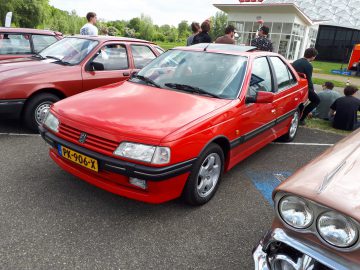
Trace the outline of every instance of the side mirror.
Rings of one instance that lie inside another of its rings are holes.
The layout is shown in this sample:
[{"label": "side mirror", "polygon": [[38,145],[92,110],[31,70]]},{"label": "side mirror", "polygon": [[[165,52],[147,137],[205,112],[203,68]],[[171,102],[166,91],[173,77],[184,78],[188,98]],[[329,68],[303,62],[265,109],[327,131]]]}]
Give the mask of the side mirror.
[{"label": "side mirror", "polygon": [[257,94],[256,99],[256,103],[272,103],[274,99],[274,93],[270,92],[260,91]]},{"label": "side mirror", "polygon": [[298,72],[299,77],[304,78],[302,79],[307,79],[306,75],[304,73]]},{"label": "side mirror", "polygon": [[247,104],[252,103],[272,103],[274,99],[274,93],[270,92],[260,91],[258,91],[256,97],[246,97],[246,99],[245,101]]},{"label": "side mirror", "polygon": [[91,70],[96,71],[102,71],[106,68],[104,68],[104,64],[103,64],[99,62],[91,62],[90,64]]}]

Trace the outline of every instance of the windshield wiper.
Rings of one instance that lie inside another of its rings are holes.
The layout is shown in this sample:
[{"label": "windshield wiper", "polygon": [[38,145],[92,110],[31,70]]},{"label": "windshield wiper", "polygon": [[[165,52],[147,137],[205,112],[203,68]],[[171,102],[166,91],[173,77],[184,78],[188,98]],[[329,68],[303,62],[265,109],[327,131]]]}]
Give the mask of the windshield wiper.
[{"label": "windshield wiper", "polygon": [[47,59],[41,55],[37,53],[37,54],[32,55],[32,57],[37,58],[41,60]]},{"label": "windshield wiper", "polygon": [[211,96],[212,97],[219,98],[221,97],[217,95],[209,92],[198,87],[195,87],[190,85],[174,83],[165,83],[164,85],[170,88],[177,89],[177,90],[181,90],[189,92],[194,93]]},{"label": "windshield wiper", "polygon": [[45,56],[46,58],[55,59],[56,61],[61,63],[65,65],[73,65],[71,63],[64,61],[61,59],[55,56]]},{"label": "windshield wiper", "polygon": [[151,79],[147,77],[141,75],[135,74],[134,74],[133,73],[132,78],[136,78],[145,82],[148,84],[152,85],[158,88],[162,88],[162,87]]}]

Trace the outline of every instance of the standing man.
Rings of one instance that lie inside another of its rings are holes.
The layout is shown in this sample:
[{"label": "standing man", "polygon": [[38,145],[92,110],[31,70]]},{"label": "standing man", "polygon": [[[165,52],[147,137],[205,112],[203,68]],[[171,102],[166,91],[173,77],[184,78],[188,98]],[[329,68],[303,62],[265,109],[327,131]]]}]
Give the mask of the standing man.
[{"label": "standing man", "polygon": [[192,45],[200,43],[210,43],[213,41],[208,33],[210,30],[210,22],[207,20],[201,24],[201,32],[198,34],[194,36],[193,40]]},{"label": "standing man", "polygon": [[232,25],[228,25],[225,30],[225,35],[217,38],[215,41],[215,43],[228,44],[233,44],[234,46],[235,42],[234,36],[235,34],[235,27]]},{"label": "standing man", "polygon": [[269,27],[265,26],[263,26],[259,29],[258,34],[258,36],[251,41],[251,46],[257,47],[258,50],[264,51],[268,51],[272,52],[273,50],[273,46],[271,40],[267,38],[267,37],[269,33]]},{"label": "standing man", "polygon": [[80,34],[83,35],[98,35],[98,29],[95,25],[97,21],[97,17],[96,13],[92,12],[88,12],[86,16],[88,23],[85,24],[80,30]]},{"label": "standing man", "polygon": [[316,93],[315,93],[313,84],[312,79],[313,67],[311,63],[316,57],[318,53],[316,49],[314,48],[309,48],[305,50],[304,57],[293,62],[293,66],[296,71],[305,74],[308,82],[308,98],[310,102],[305,108],[303,112],[303,114],[300,120],[300,125],[305,125],[305,120],[308,114],[315,108],[319,105],[320,101],[320,99]]},{"label": "standing man", "polygon": [[193,34],[187,38],[187,46],[190,46],[192,43],[195,35],[197,35],[200,31],[200,24],[197,22],[192,22],[191,26],[192,32]]}]

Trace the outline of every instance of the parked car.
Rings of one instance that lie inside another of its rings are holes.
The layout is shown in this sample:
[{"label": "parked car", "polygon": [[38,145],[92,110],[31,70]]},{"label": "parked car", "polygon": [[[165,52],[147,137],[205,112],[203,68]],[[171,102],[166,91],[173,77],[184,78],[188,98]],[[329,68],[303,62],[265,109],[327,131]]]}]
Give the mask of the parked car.
[{"label": "parked car", "polygon": [[183,194],[186,201],[191,204],[198,205],[208,202],[216,191],[223,173],[229,170],[252,153],[279,137],[289,141],[295,137],[298,126],[299,118],[307,98],[307,81],[299,77],[283,57],[274,53],[254,51],[255,47],[249,47],[218,44],[201,44],[189,47],[182,47],[168,51],[150,63],[128,81],[86,92],[54,104],[40,130],[43,137],[52,147],[50,151],[51,158],[65,170],[96,186],[117,194],[149,203],[161,203],[178,197]]},{"label": "parked car", "polygon": [[0,60],[28,57],[35,54],[39,52],[50,45],[54,43],[62,38],[62,33],[54,31],[47,30],[43,30],[24,28],[14,28],[0,27]]},{"label": "parked car", "polygon": [[359,160],[360,154],[360,130],[339,142],[313,161],[299,170],[292,176],[278,187],[273,193],[275,209],[275,217],[271,229],[265,236],[254,250],[253,255],[255,263],[255,269],[314,269],[329,270],[327,269],[341,270],[360,269],[360,240],[359,236],[360,224],[360,184],[359,180],[360,168]]},{"label": "parked car", "polygon": [[9,63],[0,64],[0,117],[22,118],[28,127],[37,131],[51,104],[61,99],[87,90],[128,79],[131,73],[140,69],[146,64],[160,54],[158,46],[150,42],[134,39],[111,37],[100,37],[72,36],[63,39],[51,45],[33,57],[21,60],[16,59]]}]

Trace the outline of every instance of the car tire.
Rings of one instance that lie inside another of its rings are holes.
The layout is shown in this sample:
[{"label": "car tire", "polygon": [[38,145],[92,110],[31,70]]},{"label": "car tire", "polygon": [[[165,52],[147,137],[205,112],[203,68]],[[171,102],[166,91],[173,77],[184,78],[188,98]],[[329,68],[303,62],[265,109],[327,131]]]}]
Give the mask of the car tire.
[{"label": "car tire", "polygon": [[298,130],[300,118],[300,112],[298,109],[294,114],[291,120],[291,121],[288,132],[279,138],[278,140],[284,142],[289,142],[293,141],[296,136]]},{"label": "car tire", "polygon": [[220,182],[224,169],[224,154],[222,148],[217,144],[211,143],[200,155],[196,161],[192,169],[189,177],[185,186],[183,193],[183,198],[188,204],[197,206],[202,205],[206,203],[213,197],[216,192]]},{"label": "car tire", "polygon": [[23,120],[26,127],[35,132],[38,132],[38,127],[41,123],[41,122],[46,115],[47,112],[52,104],[60,100],[61,99],[57,96],[53,94],[49,93],[41,93],[31,98],[26,104],[23,114]]}]

